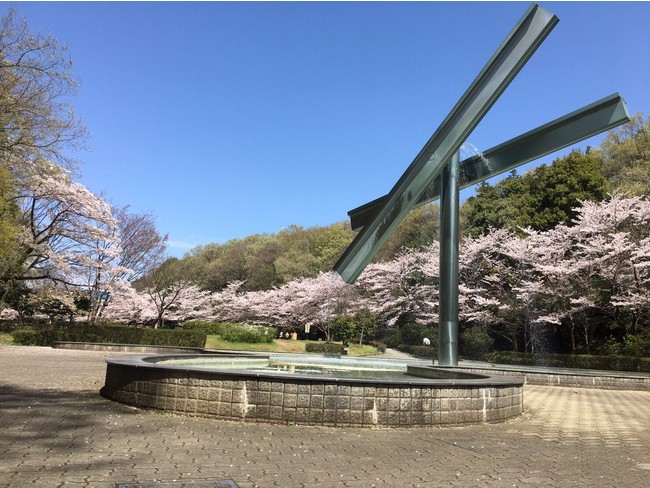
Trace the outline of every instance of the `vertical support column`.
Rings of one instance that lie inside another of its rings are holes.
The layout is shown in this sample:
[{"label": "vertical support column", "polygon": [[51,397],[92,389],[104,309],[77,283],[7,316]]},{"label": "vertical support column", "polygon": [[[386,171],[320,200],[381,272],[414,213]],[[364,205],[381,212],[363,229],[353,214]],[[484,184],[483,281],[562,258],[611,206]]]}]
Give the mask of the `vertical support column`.
[{"label": "vertical support column", "polygon": [[456,153],[442,170],[440,208],[440,278],[439,301],[439,352],[438,365],[443,366],[458,366],[458,312],[459,224],[459,195],[458,176],[460,157],[460,153]]}]

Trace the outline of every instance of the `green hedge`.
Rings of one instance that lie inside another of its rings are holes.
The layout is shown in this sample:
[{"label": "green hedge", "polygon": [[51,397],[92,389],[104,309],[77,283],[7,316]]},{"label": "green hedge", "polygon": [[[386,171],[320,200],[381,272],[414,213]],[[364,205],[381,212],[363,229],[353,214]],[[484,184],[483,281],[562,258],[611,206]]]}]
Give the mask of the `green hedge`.
[{"label": "green hedge", "polygon": [[54,342],[79,342],[123,344],[152,345],[186,347],[205,347],[206,334],[199,331],[139,328],[124,326],[109,326],[67,325],[60,328],[15,330],[12,334],[15,343],[25,345],[52,346]]},{"label": "green hedge", "polygon": [[343,347],[342,343],[320,342],[308,342],[305,346],[305,352],[313,353],[328,354],[335,354],[339,355],[342,353]]},{"label": "green hedge", "polygon": [[[269,330],[268,328],[240,326],[227,329],[221,336],[225,340],[231,342],[240,342],[252,344],[261,343],[272,344],[276,335],[275,330]],[[264,330],[267,330],[267,334],[264,334]]]},{"label": "green hedge", "polygon": [[202,332],[208,335],[222,335],[222,330],[223,332],[225,326],[230,325],[225,323],[215,322],[192,321],[182,324],[181,328],[184,330],[193,330]]},{"label": "green hedge", "polygon": [[488,361],[499,364],[508,364],[557,367],[585,369],[639,372],[650,372],[650,358],[645,358],[626,356],[581,355],[543,354],[545,355],[519,353],[513,352],[502,351],[493,353],[488,355]]},{"label": "green hedge", "polygon": [[218,335],[223,339],[230,342],[240,342],[252,344],[263,343],[271,344],[277,335],[277,330],[272,327],[252,326],[244,324],[216,322],[211,322],[191,321],[182,325],[182,329],[189,330],[199,331],[208,335]]},{"label": "green hedge", "polygon": [[18,327],[15,321],[0,321],[0,332],[10,332],[14,331]]},{"label": "green hedge", "polygon": [[59,340],[55,330],[41,330],[43,331],[32,329],[22,329],[20,330],[14,330],[11,334],[14,344],[19,345],[42,346],[52,346],[54,342]]},{"label": "green hedge", "polygon": [[[27,317],[22,325],[18,319],[0,321],[0,331],[5,332],[11,332],[15,330],[24,329],[31,329],[48,328],[52,326],[49,323],[48,319],[42,318]],[[66,325],[70,325],[70,321],[58,322],[56,326]]]}]

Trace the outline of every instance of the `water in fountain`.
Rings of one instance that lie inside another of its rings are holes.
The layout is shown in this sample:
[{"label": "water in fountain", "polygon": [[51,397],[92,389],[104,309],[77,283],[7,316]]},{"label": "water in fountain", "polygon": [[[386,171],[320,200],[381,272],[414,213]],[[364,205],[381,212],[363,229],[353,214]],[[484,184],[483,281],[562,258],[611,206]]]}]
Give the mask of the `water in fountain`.
[{"label": "water in fountain", "polygon": [[460,187],[466,186],[469,182],[477,179],[477,177],[481,175],[492,174],[494,170],[489,159],[485,157],[483,153],[474,145],[466,141],[463,144],[460,149],[460,162],[467,161],[467,164],[461,164],[459,170]]}]

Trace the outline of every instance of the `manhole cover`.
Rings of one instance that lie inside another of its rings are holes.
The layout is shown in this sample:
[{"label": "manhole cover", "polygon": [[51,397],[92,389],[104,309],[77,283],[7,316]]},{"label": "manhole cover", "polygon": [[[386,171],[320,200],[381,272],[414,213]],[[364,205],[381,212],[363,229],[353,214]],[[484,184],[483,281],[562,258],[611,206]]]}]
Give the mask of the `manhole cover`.
[{"label": "manhole cover", "polygon": [[239,488],[237,484],[232,480],[175,480],[173,481],[156,481],[138,482],[118,483],[115,488]]}]

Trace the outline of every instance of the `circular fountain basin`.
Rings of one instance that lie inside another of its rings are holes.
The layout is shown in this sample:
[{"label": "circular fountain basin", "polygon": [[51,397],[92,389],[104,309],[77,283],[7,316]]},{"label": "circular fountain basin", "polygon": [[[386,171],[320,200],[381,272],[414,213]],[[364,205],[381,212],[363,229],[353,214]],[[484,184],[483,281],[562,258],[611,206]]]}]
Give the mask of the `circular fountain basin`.
[{"label": "circular fountain basin", "polygon": [[107,359],[106,381],[101,393],[107,398],[138,407],[153,408],[176,413],[242,421],[315,425],[365,427],[421,427],[469,424],[504,420],[521,414],[523,406],[523,378],[483,375],[457,371],[451,368],[435,368],[422,361],[410,362],[388,360],[276,354],[266,355],[212,355],[155,355],[122,356]]}]

